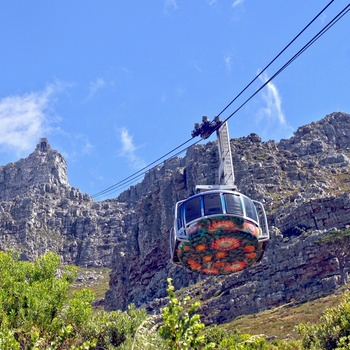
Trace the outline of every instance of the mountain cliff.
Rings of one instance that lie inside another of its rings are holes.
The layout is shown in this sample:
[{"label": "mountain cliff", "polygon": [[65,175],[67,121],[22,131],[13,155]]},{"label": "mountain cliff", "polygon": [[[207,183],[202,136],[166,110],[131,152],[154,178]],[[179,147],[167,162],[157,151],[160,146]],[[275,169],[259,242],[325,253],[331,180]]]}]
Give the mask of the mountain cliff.
[{"label": "mountain cliff", "polygon": [[350,225],[349,169],[350,143],[350,115],[343,113],[333,113],[319,121],[299,128],[289,140],[262,142],[259,136],[254,134],[231,141],[237,188],[251,198],[264,202],[267,211],[272,237],[261,263],[241,273],[226,277],[205,277],[171,265],[169,261],[168,237],[173,218],[174,202],[194,194],[195,184],[216,184],[218,164],[218,154],[216,142],[210,142],[204,145],[196,145],[189,149],[185,158],[173,159],[150,171],[142,182],[119,196],[119,200],[128,203],[130,218],[126,226],[129,246],[134,249],[115,248],[109,291],[106,295],[106,309],[124,308],[131,302],[147,307],[151,311],[159,307],[165,294],[167,276],[172,277],[176,290],[199,282],[200,287],[188,288],[188,293],[194,297],[197,293],[200,297],[209,322],[225,322],[242,313],[250,313],[286,302],[293,298],[299,299],[328,292],[337,285],[339,276],[333,259],[314,245],[314,241],[332,227],[343,229]]},{"label": "mountain cliff", "polygon": [[60,254],[66,263],[84,266],[110,266],[113,248],[123,229],[123,212],[122,205],[115,201],[106,201],[102,203],[95,203],[90,196],[81,193],[78,189],[71,187],[68,183],[66,163],[62,155],[57,151],[52,149],[46,139],[42,138],[33,153],[26,158],[10,164],[0,167],[0,249],[12,249],[21,253],[22,259],[32,259],[39,256],[48,251],[52,251]]},{"label": "mountain cliff", "polygon": [[207,323],[226,322],[240,314],[256,312],[291,300],[328,293],[338,285],[339,276],[336,261],[325,252],[318,249],[314,242],[332,227],[343,229],[350,225],[350,160],[350,115],[338,111],[316,122],[300,127],[289,140],[263,142],[257,134],[231,140],[237,188],[249,197],[263,202],[267,211],[272,238],[261,262],[248,270],[230,276],[205,277],[170,264],[169,231],[173,223],[173,210],[176,202],[193,194],[195,185],[216,184],[218,168],[218,154],[216,141],[191,147],[184,158],[173,158],[150,170],[142,181],[112,200],[94,202],[91,197],[70,186],[68,182],[65,159],[57,151],[52,149],[46,139],[41,139],[33,153],[17,162],[0,167],[0,248],[19,251],[23,259],[32,259],[47,251],[60,253],[64,262],[81,266],[106,266],[111,268],[110,287],[106,295],[105,309],[124,309],[131,303],[145,307],[152,313],[164,304],[166,293],[166,277],[171,276],[176,289],[186,287],[186,293],[202,300],[202,312]]}]

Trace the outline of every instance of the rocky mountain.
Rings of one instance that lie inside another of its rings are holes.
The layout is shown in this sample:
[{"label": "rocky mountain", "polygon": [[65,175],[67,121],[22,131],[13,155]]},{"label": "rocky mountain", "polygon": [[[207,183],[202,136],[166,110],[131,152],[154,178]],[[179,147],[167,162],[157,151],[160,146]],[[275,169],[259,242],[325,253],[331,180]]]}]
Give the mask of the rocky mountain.
[{"label": "rocky mountain", "polygon": [[46,139],[42,138],[33,153],[26,158],[0,167],[0,249],[12,249],[21,253],[22,259],[32,259],[39,256],[48,251],[52,251],[60,254],[64,262],[81,266],[111,266],[111,257],[115,243],[120,239],[119,235],[123,230],[123,205],[115,201],[94,202],[91,197],[70,186],[68,182],[66,164],[65,160],[59,152],[52,149]]},{"label": "rocky mountain", "polygon": [[336,261],[315,245],[315,241],[333,227],[344,229],[350,226],[350,115],[339,112],[328,115],[319,121],[299,128],[290,139],[264,142],[255,134],[231,140],[237,188],[251,198],[264,202],[267,213],[272,237],[261,262],[248,270],[229,276],[207,277],[174,266],[170,263],[169,231],[173,223],[173,213],[175,202],[194,194],[195,184],[217,184],[218,154],[216,142],[192,146],[184,158],[173,158],[150,170],[142,181],[112,200],[96,202],[89,196],[68,185],[65,159],[56,151],[52,149],[46,139],[41,139],[34,152],[25,159],[0,167],[0,249],[12,248],[20,252],[23,259],[32,259],[49,250],[60,253],[64,262],[81,266],[107,266],[111,268],[110,288],[106,295],[105,306],[107,310],[124,309],[131,303],[145,307],[151,312],[155,312],[164,304],[166,293],[166,277],[172,277],[176,289],[186,287],[186,293],[202,300],[202,312],[207,323],[225,323],[240,314],[255,312],[291,301],[328,293],[338,286],[339,275]]},{"label": "rocky mountain", "polygon": [[124,308],[131,302],[147,307],[151,311],[159,307],[165,294],[167,276],[172,277],[176,289],[196,285],[187,289],[193,297],[199,293],[208,322],[225,322],[242,313],[249,313],[288,302],[293,298],[300,299],[328,292],[337,285],[338,274],[334,260],[314,245],[314,240],[332,227],[343,229],[350,225],[350,187],[349,168],[350,146],[350,115],[343,113],[334,113],[317,122],[299,128],[289,140],[262,142],[259,136],[254,134],[231,141],[237,186],[240,191],[252,198],[263,202],[267,210],[272,238],[261,263],[244,272],[225,277],[205,277],[171,265],[169,261],[168,237],[173,218],[174,202],[194,194],[195,184],[216,184],[218,164],[218,154],[216,142],[210,142],[204,145],[196,145],[188,150],[186,157],[173,159],[154,169],[146,175],[144,181],[120,195],[118,199],[128,204],[130,215],[127,225],[128,245],[134,249],[116,248],[114,252],[113,269],[110,282],[110,288],[106,296],[106,309]]}]

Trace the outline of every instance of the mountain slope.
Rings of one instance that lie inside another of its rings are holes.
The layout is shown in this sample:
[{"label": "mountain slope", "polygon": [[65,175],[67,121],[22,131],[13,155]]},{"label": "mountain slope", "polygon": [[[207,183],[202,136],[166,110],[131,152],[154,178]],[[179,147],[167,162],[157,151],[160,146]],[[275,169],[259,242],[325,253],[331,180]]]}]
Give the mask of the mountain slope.
[{"label": "mountain slope", "polygon": [[106,309],[125,308],[130,302],[145,306],[151,311],[161,306],[165,295],[166,276],[172,277],[176,290],[200,282],[200,288],[188,289],[191,296],[200,298],[205,306],[207,322],[226,322],[240,314],[255,312],[287,302],[293,298],[303,299],[312,295],[327,293],[336,288],[338,281],[337,267],[333,259],[325,252],[320,252],[313,242],[332,227],[345,228],[350,222],[349,171],[350,115],[343,113],[334,113],[317,122],[299,128],[291,139],[287,140],[262,142],[258,135],[254,134],[231,141],[237,185],[240,191],[250,197],[264,202],[267,209],[272,238],[265,255],[260,264],[250,269],[228,277],[204,277],[169,264],[168,233],[172,224],[174,203],[193,194],[195,185],[216,183],[218,164],[216,142],[191,147],[183,159],[174,159],[150,171],[142,182],[119,196],[118,200],[128,203],[130,219],[125,226],[130,246],[134,248],[120,254],[119,250],[115,249],[109,290],[106,296]]},{"label": "mountain slope", "polygon": [[227,277],[207,277],[173,266],[170,262],[169,231],[173,223],[173,212],[176,201],[192,196],[196,184],[216,184],[218,168],[218,154],[216,142],[191,147],[184,158],[174,158],[150,170],[142,181],[112,200],[94,202],[92,198],[69,185],[65,161],[58,151],[52,149],[46,139],[41,139],[36,149],[25,159],[0,167],[0,248],[19,251],[23,259],[32,259],[48,251],[59,252],[64,262],[85,267],[102,266],[112,268],[109,290],[106,295],[106,310],[124,309],[131,303],[145,307],[151,312],[155,312],[165,303],[167,276],[172,277],[176,289],[185,288],[184,292],[202,301],[202,313],[207,324],[228,322],[238,315],[253,313],[286,303],[293,299],[301,300],[331,293],[339,284],[338,263],[324,251],[320,251],[313,243],[332,227],[343,229],[350,225],[350,182],[349,178],[350,138],[350,115],[338,111],[329,115],[317,122],[300,127],[289,140],[263,142],[257,134],[231,140],[236,183],[240,191],[252,198],[263,202],[267,211],[272,237],[262,261],[248,270]]}]

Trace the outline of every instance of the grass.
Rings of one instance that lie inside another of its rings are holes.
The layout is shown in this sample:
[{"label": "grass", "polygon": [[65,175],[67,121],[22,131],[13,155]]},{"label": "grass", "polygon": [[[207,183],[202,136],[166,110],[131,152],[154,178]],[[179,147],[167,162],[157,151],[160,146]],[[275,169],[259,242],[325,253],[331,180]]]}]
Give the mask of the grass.
[{"label": "grass", "polygon": [[339,194],[338,193],[348,192],[350,189],[350,175],[346,173],[338,173],[340,174],[333,175],[334,183],[334,187],[337,189],[334,189],[333,193]]},{"label": "grass", "polygon": [[219,326],[229,330],[233,330],[235,329],[242,333],[248,333],[252,335],[264,334],[267,338],[272,337],[276,337],[281,340],[286,339],[299,339],[298,333],[294,329],[295,326],[301,323],[317,323],[326,308],[329,308],[338,305],[346,286],[342,288],[339,288],[334,294],[321,298],[300,304],[301,303],[294,302],[269,310],[263,311],[257,314],[239,316],[232,322]]},{"label": "grass", "polygon": [[109,289],[109,275],[112,269],[106,268],[86,268],[78,267],[78,273],[77,280],[72,284],[71,288],[70,295],[72,295],[74,291],[83,289],[87,288],[93,291],[96,295],[95,302],[103,299],[107,290]]},{"label": "grass", "polygon": [[[252,335],[256,335],[263,334],[266,338],[275,337],[280,340],[287,339],[299,339],[298,333],[294,330],[295,326],[301,323],[317,323],[325,309],[338,305],[344,291],[350,286],[348,285],[337,290],[331,295],[303,303],[299,303],[295,301],[289,303],[273,309],[263,311],[259,313],[250,315],[243,315],[238,317],[230,323],[223,324],[218,326],[230,331],[237,330],[241,333],[248,333]],[[73,284],[71,292],[85,288],[91,289],[96,295],[96,301],[101,300],[104,296],[109,287],[109,277],[110,269],[106,268],[82,268],[78,267],[78,281]],[[181,299],[190,294],[188,293],[191,288],[191,301],[200,300],[203,285],[201,280],[198,284],[176,291],[177,296]],[[220,297],[214,294],[214,298]],[[96,309],[102,308],[99,305]]]}]

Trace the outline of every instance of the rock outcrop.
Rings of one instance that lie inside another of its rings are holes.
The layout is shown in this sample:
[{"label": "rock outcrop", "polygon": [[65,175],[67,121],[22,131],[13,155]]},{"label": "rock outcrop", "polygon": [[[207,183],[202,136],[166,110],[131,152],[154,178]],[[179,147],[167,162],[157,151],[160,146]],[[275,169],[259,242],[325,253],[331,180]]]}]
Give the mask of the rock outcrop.
[{"label": "rock outcrop", "polygon": [[32,259],[48,251],[59,252],[64,262],[84,266],[103,266],[111,268],[110,287],[106,295],[106,310],[125,309],[130,302],[156,313],[165,302],[167,277],[172,277],[176,289],[185,288],[187,293],[202,300],[202,313],[207,323],[226,322],[242,313],[251,313],[297,299],[328,293],[336,287],[339,279],[337,262],[315,245],[315,241],[333,227],[344,229],[350,226],[350,115],[338,112],[327,116],[319,121],[299,128],[289,140],[263,142],[257,134],[231,140],[236,183],[241,192],[264,203],[268,216],[272,237],[261,262],[248,270],[230,276],[206,277],[174,266],[170,263],[169,231],[173,223],[173,210],[176,202],[192,195],[196,184],[215,184],[218,176],[218,154],[216,142],[192,146],[184,158],[173,158],[150,170],[142,182],[119,195],[116,199],[96,202],[89,196],[70,186],[68,182],[65,160],[56,150],[52,150],[46,139],[42,139],[33,153],[17,162],[0,167],[0,248],[19,251],[23,259]]},{"label": "rock outcrop", "polygon": [[51,148],[46,138],[42,138],[37,146],[35,151],[26,158],[20,160],[15,163],[11,163],[5,166],[0,166],[0,197],[1,201],[9,201],[17,196],[21,196],[26,193],[27,189],[43,184],[66,187],[68,184],[68,179],[67,175],[66,162],[62,155],[58,151],[51,149]]},{"label": "rock outcrop", "polygon": [[[118,200],[129,203],[127,207],[145,215],[131,215],[126,227],[129,246],[136,248],[122,251],[118,246],[115,250],[109,290],[106,295],[106,306],[108,310],[126,307],[130,302],[154,310],[162,305],[162,299],[166,294],[166,277],[171,276],[176,289],[187,287],[191,295],[191,285],[200,282],[201,289],[199,293],[209,321],[224,322],[241,313],[250,313],[288,301],[292,298],[299,299],[311,293],[317,295],[330,290],[336,285],[337,274],[334,262],[327,254],[316,251],[313,245],[316,236],[333,227],[343,229],[350,225],[350,180],[349,176],[350,136],[350,115],[343,113],[333,113],[320,121],[299,128],[291,139],[287,140],[262,142],[259,136],[254,134],[231,141],[237,186],[241,192],[254,199],[262,201],[267,209],[270,226],[274,235],[260,264],[246,271],[227,277],[204,277],[169,264],[168,233],[172,224],[172,212],[176,201],[192,195],[196,184],[216,184],[218,164],[218,155],[216,142],[193,146],[182,159],[174,159],[150,171],[142,182],[119,196]],[[287,238],[304,237],[296,243],[285,243]],[[300,277],[305,269],[307,280],[302,283]],[[216,303],[209,299],[214,295],[220,295]],[[296,281],[291,289],[292,279]],[[211,315],[215,309],[216,316]]]},{"label": "rock outcrop", "polygon": [[23,259],[33,259],[49,251],[59,253],[65,263],[83,266],[111,266],[111,256],[115,243],[122,235],[124,225],[123,220],[123,206],[116,201],[94,202],[90,196],[83,194],[77,189],[68,185],[66,163],[63,157],[58,151],[51,149],[46,139],[41,139],[34,152],[26,158],[0,168],[0,249],[12,249],[21,253]]}]

